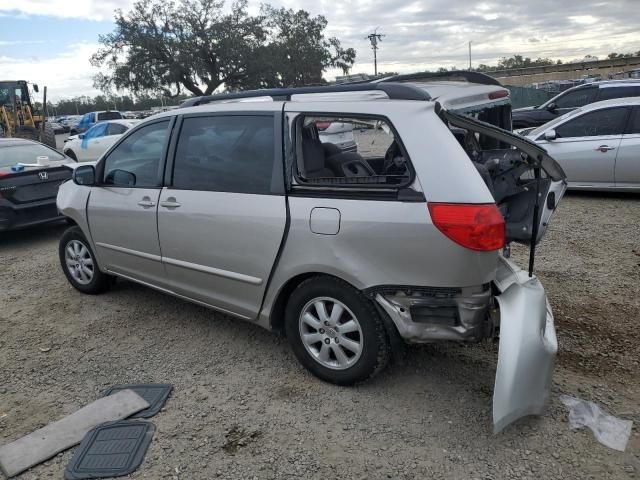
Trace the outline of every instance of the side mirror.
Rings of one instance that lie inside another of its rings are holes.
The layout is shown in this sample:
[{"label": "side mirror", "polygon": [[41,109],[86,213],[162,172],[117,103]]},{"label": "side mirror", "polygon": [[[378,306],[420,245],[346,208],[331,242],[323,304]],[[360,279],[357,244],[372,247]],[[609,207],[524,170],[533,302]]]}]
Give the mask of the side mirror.
[{"label": "side mirror", "polygon": [[84,139],[85,138],[85,134],[79,134],[78,138],[80,139]]},{"label": "side mirror", "polygon": [[76,168],[73,173],[73,180],[75,184],[85,186],[90,186],[95,185],[95,170],[94,166],[90,165],[84,165]]},{"label": "side mirror", "polygon": [[556,129],[550,129],[544,133],[544,139],[548,141],[552,141],[556,139],[557,138],[557,134],[555,130]]},{"label": "side mirror", "polygon": [[553,112],[554,111],[558,108],[555,102],[553,102],[549,104],[546,109],[549,111]]},{"label": "side mirror", "polygon": [[39,93],[39,88],[37,84],[33,84],[33,88],[36,93]]}]

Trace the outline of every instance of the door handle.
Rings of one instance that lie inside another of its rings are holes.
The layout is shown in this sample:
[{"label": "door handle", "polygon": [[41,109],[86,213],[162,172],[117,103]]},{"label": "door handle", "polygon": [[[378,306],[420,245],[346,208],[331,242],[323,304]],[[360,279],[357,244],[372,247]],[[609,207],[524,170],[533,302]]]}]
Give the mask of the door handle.
[{"label": "door handle", "polygon": [[166,199],[168,200],[162,201],[160,202],[160,206],[170,209],[172,209],[180,207],[181,205],[180,203],[176,201],[175,197],[170,197]]},{"label": "door handle", "polygon": [[611,147],[607,145],[602,145],[594,150],[599,151],[605,154],[607,151],[614,150],[615,150],[615,147]]},{"label": "door handle", "polygon": [[141,201],[138,202],[138,205],[143,206],[141,207],[147,208],[152,207],[156,205],[156,203],[152,201],[151,200],[148,196],[144,196]]}]

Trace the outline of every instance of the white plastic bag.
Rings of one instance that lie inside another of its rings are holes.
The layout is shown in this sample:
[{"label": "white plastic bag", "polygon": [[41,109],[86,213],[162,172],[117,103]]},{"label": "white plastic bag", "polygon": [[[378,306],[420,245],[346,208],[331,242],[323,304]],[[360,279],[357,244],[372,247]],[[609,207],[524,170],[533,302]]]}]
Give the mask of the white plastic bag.
[{"label": "white plastic bag", "polygon": [[622,420],[616,417],[609,415],[601,410],[595,403],[570,396],[563,395],[559,398],[563,404],[569,408],[569,427],[573,430],[586,426],[592,430],[597,440],[604,445],[610,448],[620,451],[624,451],[630,436],[633,422],[628,420]]}]

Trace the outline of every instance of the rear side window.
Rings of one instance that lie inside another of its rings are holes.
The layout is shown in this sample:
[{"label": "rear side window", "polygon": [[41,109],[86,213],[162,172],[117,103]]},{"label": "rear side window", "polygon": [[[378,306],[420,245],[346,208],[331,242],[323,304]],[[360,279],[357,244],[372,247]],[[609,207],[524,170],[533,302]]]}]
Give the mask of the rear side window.
[{"label": "rear side window", "polygon": [[105,159],[103,183],[107,185],[130,187],[151,188],[159,186],[160,172],[162,168],[162,154],[168,133],[169,119],[142,127],[124,139]]},{"label": "rear side window", "polygon": [[181,189],[260,194],[269,194],[271,190],[272,177],[274,170],[274,120],[272,115],[241,115],[237,116],[208,116],[184,118],[175,155],[172,186],[177,189]]},{"label": "rear side window", "polygon": [[626,133],[633,134],[640,134],[640,108],[635,108],[633,112],[632,116],[630,120],[629,127]]},{"label": "rear side window", "polygon": [[601,87],[600,89],[599,100],[604,100],[620,98],[640,96],[640,86],[627,86],[623,87]]},{"label": "rear side window", "polygon": [[306,115],[297,121],[296,137],[297,177],[300,183],[346,186],[378,186],[383,187],[405,185],[412,179],[408,158],[393,128],[387,120],[367,117],[322,115]]},{"label": "rear side window", "polygon": [[114,120],[118,119],[122,119],[122,116],[120,112],[114,111],[109,111],[105,112],[101,112],[97,114],[97,121]]},{"label": "rear side window", "polygon": [[128,128],[124,125],[117,123],[110,123],[108,126],[107,135],[117,135],[122,134],[127,131]]},{"label": "rear side window", "polygon": [[611,108],[589,112],[573,119],[556,128],[557,135],[562,138],[614,135],[622,135],[625,127],[625,123],[628,112],[628,108],[620,107],[622,108]]},{"label": "rear side window", "polygon": [[580,89],[569,92],[559,97],[555,102],[557,108],[576,108],[584,106],[595,101],[597,89],[593,88],[583,88],[585,89]]}]

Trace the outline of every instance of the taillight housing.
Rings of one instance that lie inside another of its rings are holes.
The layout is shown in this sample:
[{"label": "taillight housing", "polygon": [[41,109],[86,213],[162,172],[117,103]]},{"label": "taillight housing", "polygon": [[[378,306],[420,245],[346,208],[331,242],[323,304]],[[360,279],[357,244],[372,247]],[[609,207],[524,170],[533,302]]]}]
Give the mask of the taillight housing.
[{"label": "taillight housing", "polygon": [[323,131],[327,129],[331,124],[333,122],[327,121],[316,121],[315,123],[316,127],[319,131]]},{"label": "taillight housing", "polygon": [[505,244],[505,220],[494,203],[484,204],[429,203],[428,208],[433,224],[447,237],[458,244],[466,248],[477,251],[492,251],[502,249]]},{"label": "taillight housing", "polygon": [[488,93],[488,97],[489,99],[494,100],[496,99],[508,97],[510,94],[509,90],[499,90]]}]

